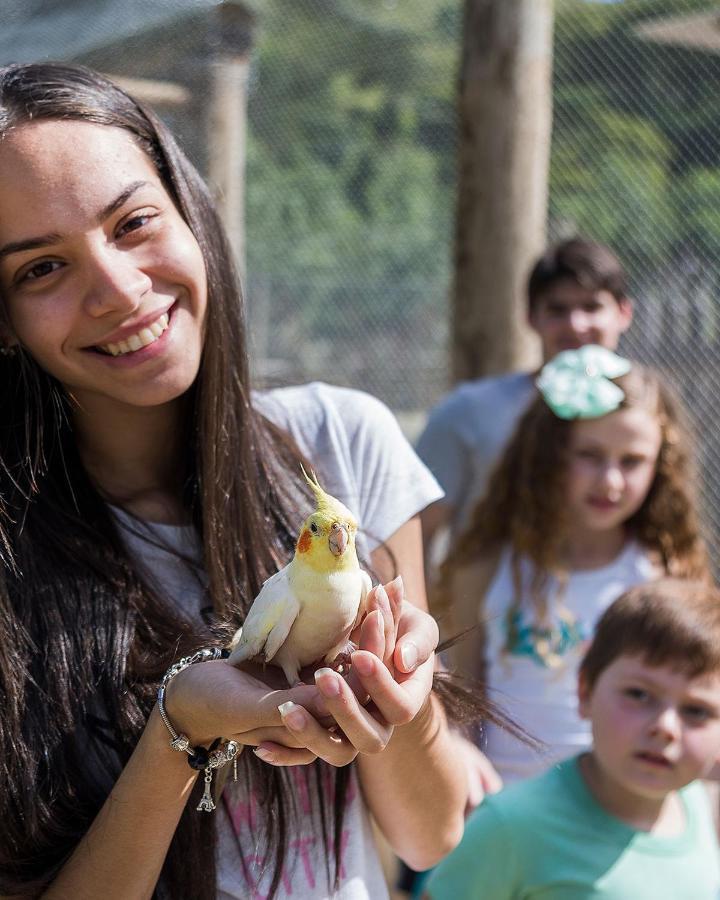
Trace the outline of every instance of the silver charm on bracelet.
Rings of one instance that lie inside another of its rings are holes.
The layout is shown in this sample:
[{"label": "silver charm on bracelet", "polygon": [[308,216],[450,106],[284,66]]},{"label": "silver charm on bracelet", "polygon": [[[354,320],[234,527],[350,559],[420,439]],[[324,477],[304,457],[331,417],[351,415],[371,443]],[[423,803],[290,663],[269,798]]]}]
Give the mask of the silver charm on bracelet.
[{"label": "silver charm on bracelet", "polygon": [[209,753],[208,764],[204,770],[204,788],[203,795],[195,811],[212,812],[216,807],[211,794],[212,773],[213,769],[222,767],[233,761],[234,766],[234,780],[237,781],[237,774],[236,759],[241,746],[236,742],[232,740],[222,743],[214,750]]},{"label": "silver charm on bracelet", "polygon": [[195,663],[218,659],[226,653],[218,648],[207,648],[198,651],[191,656],[183,658],[169,668],[165,674],[158,689],[157,698],[158,712],[171,737],[170,744],[171,749],[189,754],[190,767],[204,770],[204,791],[196,811],[212,812],[216,807],[211,794],[212,774],[214,769],[222,767],[233,761],[234,779],[237,780],[237,757],[241,748],[237,742],[232,740],[222,742],[209,751],[201,746],[192,748],[189,739],[185,734],[177,732],[170,721],[164,703],[166,687],[170,680],[182,671]]}]

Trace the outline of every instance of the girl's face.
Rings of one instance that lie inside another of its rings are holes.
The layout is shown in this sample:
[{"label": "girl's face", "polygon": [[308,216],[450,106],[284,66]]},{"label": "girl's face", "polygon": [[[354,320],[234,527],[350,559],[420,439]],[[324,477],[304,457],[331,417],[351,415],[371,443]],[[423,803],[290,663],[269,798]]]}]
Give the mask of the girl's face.
[{"label": "girl's face", "polygon": [[20,342],[41,367],[60,381],[83,408],[101,411],[113,405],[156,407],[178,398],[194,381],[200,364],[206,307],[206,272],[199,245],[172,202],[150,160],[125,130],[81,122],[47,120],[17,127],[0,142],[0,286],[10,324],[9,340]]},{"label": "girl's face", "polygon": [[661,429],[656,417],[640,407],[620,410],[598,419],[574,422],[571,430],[567,488],[567,500],[570,531],[601,532],[618,528],[640,508],[653,482],[662,438]]}]

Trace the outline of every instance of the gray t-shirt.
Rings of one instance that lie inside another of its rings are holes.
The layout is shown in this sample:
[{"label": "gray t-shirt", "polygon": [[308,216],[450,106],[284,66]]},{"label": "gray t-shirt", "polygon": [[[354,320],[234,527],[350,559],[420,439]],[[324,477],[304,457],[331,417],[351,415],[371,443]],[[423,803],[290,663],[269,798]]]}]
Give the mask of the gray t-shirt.
[{"label": "gray t-shirt", "polygon": [[[316,383],[255,394],[254,403],[268,418],[291,434],[301,450],[322,477],[323,487],[357,515],[362,532],[358,537],[359,553],[369,553],[394,533],[405,522],[443,494],[437,484],[406,441],[390,411],[375,398],[356,391]],[[325,850],[318,826],[314,797],[308,796],[302,777],[297,778],[296,802],[301,813],[298,831],[292,835],[277,897],[307,900],[381,900],[388,896],[359,783],[354,772],[349,787],[342,832],[342,861],[339,888],[335,893],[329,884]],[[238,797],[231,789],[214,814],[219,816],[218,900],[260,900],[267,895],[271,874],[260,877],[265,857],[255,842],[262,810],[255,797]],[[128,546],[169,595],[173,596],[189,615],[197,616],[204,603],[204,580],[174,554],[146,540],[128,518],[118,512]],[[199,550],[193,528],[153,524],[148,526],[161,542],[198,562]],[[247,867],[242,865],[238,844]]]},{"label": "gray t-shirt", "polygon": [[492,470],[534,395],[534,376],[529,373],[513,373],[505,375],[461,383],[431,410],[427,424],[417,443],[416,452],[437,478],[445,493],[445,501],[452,509],[450,527],[452,536],[456,536],[466,524],[472,510],[485,491]]}]

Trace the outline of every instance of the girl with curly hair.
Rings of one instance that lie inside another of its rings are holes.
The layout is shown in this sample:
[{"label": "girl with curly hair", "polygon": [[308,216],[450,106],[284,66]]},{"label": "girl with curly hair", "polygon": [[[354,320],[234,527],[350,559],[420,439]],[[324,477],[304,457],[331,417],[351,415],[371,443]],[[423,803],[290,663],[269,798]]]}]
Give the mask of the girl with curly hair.
[{"label": "girl with curly hair", "polygon": [[563,352],[544,367],[538,380],[539,393],[523,417],[469,525],[449,552],[430,602],[450,633],[471,629],[452,649],[452,661],[458,669],[483,681],[486,689],[497,693],[511,718],[542,743],[541,751],[490,725],[483,742],[486,754],[504,782],[529,777],[589,745],[589,730],[577,714],[576,669],[600,615],[626,589],[665,574],[682,578],[709,579],[708,562],[695,508],[692,465],[686,442],[687,430],[676,400],[656,373],[594,345]]}]

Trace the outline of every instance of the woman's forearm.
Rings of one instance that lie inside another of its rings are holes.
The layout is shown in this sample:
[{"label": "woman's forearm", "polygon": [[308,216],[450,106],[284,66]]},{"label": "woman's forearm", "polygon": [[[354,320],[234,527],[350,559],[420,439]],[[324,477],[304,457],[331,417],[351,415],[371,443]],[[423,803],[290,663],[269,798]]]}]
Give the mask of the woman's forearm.
[{"label": "woman's forearm", "polygon": [[396,728],[385,750],[377,755],[359,755],[357,764],[361,783],[368,806],[393,850],[411,867],[420,870],[433,866],[459,842],[463,831],[463,817],[467,796],[467,780],[464,769],[454,756],[452,737],[447,727],[445,715],[439,700],[431,694],[429,701],[411,723]]},{"label": "woman's forearm", "polygon": [[154,710],[136,748],[92,825],[66,864],[42,896],[49,900],[94,900],[101,894],[105,900],[141,900],[152,896],[170,843],[197,775],[187,764],[187,755],[170,749],[168,734],[156,710]]}]

